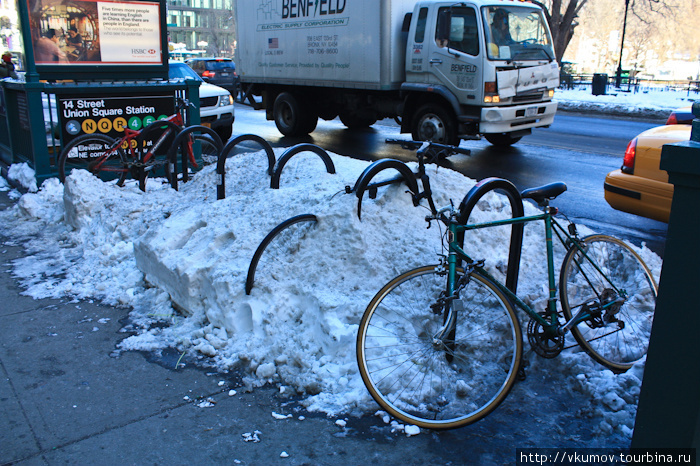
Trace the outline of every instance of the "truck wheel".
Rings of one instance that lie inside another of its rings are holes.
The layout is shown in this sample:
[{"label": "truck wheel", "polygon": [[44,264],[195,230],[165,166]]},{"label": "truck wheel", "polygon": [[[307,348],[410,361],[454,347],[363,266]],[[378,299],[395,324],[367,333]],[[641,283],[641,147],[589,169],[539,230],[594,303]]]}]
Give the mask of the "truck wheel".
[{"label": "truck wheel", "polygon": [[485,139],[490,143],[495,146],[502,147],[507,147],[518,142],[523,136],[514,137],[509,133],[492,133],[490,134],[484,134]]},{"label": "truck wheel", "polygon": [[347,128],[354,129],[358,129],[367,128],[371,126],[376,122],[376,118],[358,116],[349,112],[344,114],[340,114],[339,117],[341,121]]},{"label": "truck wheel", "polygon": [[312,120],[305,111],[295,96],[290,93],[284,92],[279,94],[274,103],[273,110],[274,121],[279,131],[286,136],[298,136],[307,134],[315,129],[315,124],[312,125]]},{"label": "truck wheel", "polygon": [[426,104],[419,108],[413,119],[412,134],[413,139],[419,141],[430,141],[448,145],[459,145],[459,140],[455,127],[455,123],[446,110],[441,106],[433,104]]}]

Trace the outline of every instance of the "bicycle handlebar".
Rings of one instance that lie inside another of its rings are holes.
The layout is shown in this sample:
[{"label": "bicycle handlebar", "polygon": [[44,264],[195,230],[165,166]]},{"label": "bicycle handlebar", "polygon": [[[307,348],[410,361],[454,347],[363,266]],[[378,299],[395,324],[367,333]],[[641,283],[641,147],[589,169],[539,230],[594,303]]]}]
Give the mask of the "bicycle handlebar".
[{"label": "bicycle handlebar", "polygon": [[[455,206],[451,204],[441,208],[435,212],[431,214],[426,216],[425,219],[427,222],[431,222],[433,220],[439,220],[445,224],[449,224],[451,218],[452,218],[456,215],[457,211],[454,207]],[[450,215],[444,215],[447,211]]]}]

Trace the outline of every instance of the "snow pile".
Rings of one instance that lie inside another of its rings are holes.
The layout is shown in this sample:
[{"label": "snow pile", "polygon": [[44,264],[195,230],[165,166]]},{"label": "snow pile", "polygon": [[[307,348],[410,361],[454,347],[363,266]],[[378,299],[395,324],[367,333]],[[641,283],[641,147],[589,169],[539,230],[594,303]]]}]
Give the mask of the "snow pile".
[{"label": "snow pile", "polygon": [[[8,176],[9,180],[13,181],[24,187],[30,192],[37,192],[38,190],[34,170],[26,163],[19,164],[13,164],[8,171]],[[6,183],[4,178],[2,182]]]},{"label": "snow pile", "polygon": [[585,87],[581,89],[567,90],[556,90],[554,98],[560,110],[575,111],[590,113],[603,113],[607,115],[632,115],[638,118],[657,118],[665,120],[671,111],[683,107],[689,106],[699,98],[699,94],[650,89],[645,89],[638,92],[621,92],[610,87],[605,95],[593,96],[590,87]]},{"label": "snow pile", "polygon": [[[132,183],[123,188],[101,182],[82,170],[70,175],[64,188],[56,179],[47,180],[39,191],[22,196],[16,207],[0,213],[9,235],[25,238],[29,254],[15,263],[15,272],[31,296],[90,298],[131,308],[129,331],[136,332],[121,343],[121,350],[160,350],[171,347],[221,371],[240,367],[250,387],[273,381],[306,396],[306,408],[335,415],[367,413],[377,411],[358,374],[354,348],[357,327],[365,307],[375,293],[394,276],[413,267],[436,262],[441,251],[441,230],[436,223],[426,231],[425,208],[414,206],[403,184],[380,189],[377,198],[362,201],[362,222],[356,217],[357,198],[344,192],[345,186],[352,186],[369,163],[331,154],[337,174],[327,174],[316,154],[299,153],[284,167],[279,190],[270,189],[265,154],[261,152],[237,156],[227,161],[227,198],[216,201],[216,173],[208,166],[177,192],[151,179],[144,194]],[[633,425],[642,367],[626,376],[614,376],[581,353],[568,352],[546,370],[571,375],[565,379],[570,390],[579,390],[591,397],[591,412],[582,414],[601,417],[601,432],[612,429],[624,433]],[[251,256],[264,236],[284,219],[303,213],[315,214],[319,221],[294,244],[285,244],[274,261],[259,264],[251,294],[246,296],[244,285]],[[533,308],[545,308],[547,288],[543,227],[534,224],[527,226],[518,292]],[[510,231],[508,226],[468,233],[467,250],[484,259],[492,272],[502,277],[506,269]],[[452,170],[428,166],[436,205],[458,204],[475,182]],[[481,200],[472,214],[473,222],[510,217],[508,200],[493,193]],[[662,261],[647,248],[641,252],[657,277]],[[390,170],[380,173],[377,179],[396,175]],[[561,262],[564,250],[559,246],[555,260]],[[526,202],[526,214],[537,210]]]}]

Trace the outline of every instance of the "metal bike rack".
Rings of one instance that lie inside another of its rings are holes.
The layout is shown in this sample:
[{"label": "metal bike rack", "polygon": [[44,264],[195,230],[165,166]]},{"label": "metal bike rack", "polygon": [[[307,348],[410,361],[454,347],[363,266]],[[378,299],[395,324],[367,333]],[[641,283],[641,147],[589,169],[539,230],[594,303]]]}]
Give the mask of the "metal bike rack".
[{"label": "metal bike rack", "polygon": [[[217,133],[213,130],[211,128],[199,125],[193,125],[182,130],[175,139],[168,153],[167,158],[168,162],[171,166],[171,186],[178,191],[177,168],[176,151],[178,146],[184,143],[186,137],[195,132],[204,133],[211,137],[220,155],[222,150],[223,144]],[[189,161],[185,152],[183,150],[182,155],[182,160],[183,182],[187,182],[189,178],[188,169]]]},{"label": "metal bike rack", "polygon": [[302,144],[299,144],[285,151],[276,164],[271,179],[271,189],[279,189],[279,183],[282,170],[288,161],[296,154],[307,151],[315,153],[322,159],[329,174],[336,174],[335,167],[330,157],[326,151],[316,145],[306,143]]},{"label": "metal bike rack", "polygon": [[[407,184],[408,188],[412,195],[414,206],[418,205],[420,200],[419,191],[415,175],[405,163],[394,159],[383,159],[370,164],[358,178],[353,188],[346,187],[346,193],[355,193],[358,199],[358,205],[357,209],[358,219],[361,219],[361,205],[363,196],[365,191],[369,190],[369,197],[372,199],[376,198],[377,188],[403,181]],[[399,172],[399,176],[391,179],[370,184],[371,179],[377,174],[386,169],[393,169]]]},{"label": "metal bike rack", "polygon": [[[460,215],[458,219],[460,224],[465,225],[473,209],[481,198],[490,191],[499,190],[504,191],[510,202],[512,213],[512,218],[515,218],[524,216],[524,207],[521,195],[515,186],[510,181],[499,178],[491,177],[479,181],[467,194],[462,201],[459,207]],[[507,288],[514,293],[516,293],[523,239],[524,229],[524,224],[512,224],[509,257],[505,283]],[[464,232],[459,237],[460,244],[463,249],[464,246]]]},{"label": "metal bike rack", "polygon": [[265,150],[268,160],[268,174],[272,176],[273,174],[276,161],[272,147],[266,140],[259,136],[251,134],[246,134],[237,137],[231,140],[225,145],[218,158],[216,171],[219,178],[217,182],[217,200],[225,199],[225,161],[228,157],[230,152],[240,143],[244,141],[251,141],[256,142]]}]

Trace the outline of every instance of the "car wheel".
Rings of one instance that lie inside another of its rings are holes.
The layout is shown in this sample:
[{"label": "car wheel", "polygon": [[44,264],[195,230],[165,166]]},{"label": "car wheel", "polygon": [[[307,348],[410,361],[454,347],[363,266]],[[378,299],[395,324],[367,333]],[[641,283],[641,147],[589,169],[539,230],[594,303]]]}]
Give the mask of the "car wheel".
[{"label": "car wheel", "polygon": [[230,126],[227,126],[216,129],[217,136],[218,135],[219,136],[221,140],[224,144],[231,138],[232,134],[232,127]]}]

